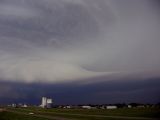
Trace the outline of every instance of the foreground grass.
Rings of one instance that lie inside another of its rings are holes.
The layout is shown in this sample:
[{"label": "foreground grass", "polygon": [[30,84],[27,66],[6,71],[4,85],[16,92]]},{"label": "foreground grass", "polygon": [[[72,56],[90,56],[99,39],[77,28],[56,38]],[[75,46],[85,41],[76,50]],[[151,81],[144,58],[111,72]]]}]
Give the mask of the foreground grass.
[{"label": "foreground grass", "polygon": [[159,117],[160,119],[160,109],[154,108],[134,108],[130,109],[126,108],[121,108],[123,109],[106,110],[100,109],[91,110],[93,109],[89,110],[79,109],[57,109],[45,110],[41,109],[41,111],[45,112],[49,112],[50,110],[50,112],[59,113],[66,113],[79,114],[94,115],[99,115],[114,116],[120,116],[135,117],[150,117],[150,118],[154,117],[158,118]]},{"label": "foreground grass", "polygon": [[0,112],[0,120],[50,120],[48,119],[42,118],[31,116],[18,114],[4,111],[5,112]]},{"label": "foreground grass", "polygon": [[59,117],[66,118],[74,120],[74,119],[79,120],[136,120],[134,119],[139,120],[145,119],[143,120],[150,118],[155,118],[160,119],[160,109],[156,108],[134,108],[130,109],[126,108],[120,109],[111,110],[93,109],[90,110],[86,109],[51,109],[33,108],[12,108],[9,110],[25,113],[33,112],[37,115],[42,115],[54,117]]},{"label": "foreground grass", "polygon": [[21,108],[17,108],[13,110],[19,111],[28,112],[30,111],[38,113],[52,115],[52,114],[57,115],[62,115],[60,116],[64,115],[71,114],[79,115],[77,114],[88,115],[96,115],[113,116],[118,116],[135,117],[139,117],[156,118],[160,118],[160,109],[158,108],[132,108],[130,109],[126,108],[110,110],[96,109],[50,109],[34,108],[27,108],[23,109]]},{"label": "foreground grass", "polygon": [[[0,115],[0,120],[55,120],[53,119],[55,118],[51,119],[53,118],[48,119],[41,117],[37,117],[25,115],[20,114],[16,113],[8,112],[1,112]],[[65,120],[62,118],[67,118],[67,120],[133,120],[135,119],[130,119],[116,118],[106,118],[98,117],[80,116],[75,116],[77,117],[73,116],[67,116],[62,115],[62,116],[58,118],[60,119],[55,119],[56,120]],[[56,115],[53,116],[56,117]]]}]

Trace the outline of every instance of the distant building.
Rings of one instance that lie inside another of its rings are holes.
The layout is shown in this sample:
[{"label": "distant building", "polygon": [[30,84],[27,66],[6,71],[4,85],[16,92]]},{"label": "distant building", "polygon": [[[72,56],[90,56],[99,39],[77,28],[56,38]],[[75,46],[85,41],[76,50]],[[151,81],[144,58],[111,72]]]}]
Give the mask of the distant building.
[{"label": "distant building", "polygon": [[82,106],[83,109],[91,109],[93,107],[89,106]]},{"label": "distant building", "polygon": [[106,106],[106,109],[117,109],[117,106],[112,105],[114,106],[110,105],[112,106]]},{"label": "distant building", "polygon": [[65,106],[62,108],[71,109],[71,106],[67,105],[69,106]]},{"label": "distant building", "polygon": [[100,109],[105,109],[105,106],[101,106]]},{"label": "distant building", "polygon": [[47,108],[51,108],[52,106],[52,99],[47,99]]},{"label": "distant building", "polygon": [[22,107],[27,108],[28,107],[25,103]]},{"label": "distant building", "polygon": [[138,105],[137,108],[145,108],[145,106],[143,105]]},{"label": "distant building", "polygon": [[51,108],[53,103],[52,99],[46,97],[42,97],[42,104],[40,106],[43,108]]},{"label": "distant building", "polygon": [[42,97],[42,102],[41,107],[45,108],[47,104],[47,98],[46,97]]},{"label": "distant building", "polygon": [[128,105],[128,108],[132,108],[132,106],[130,105]]},{"label": "distant building", "polygon": [[13,107],[17,107],[17,105],[13,103],[11,106]]}]

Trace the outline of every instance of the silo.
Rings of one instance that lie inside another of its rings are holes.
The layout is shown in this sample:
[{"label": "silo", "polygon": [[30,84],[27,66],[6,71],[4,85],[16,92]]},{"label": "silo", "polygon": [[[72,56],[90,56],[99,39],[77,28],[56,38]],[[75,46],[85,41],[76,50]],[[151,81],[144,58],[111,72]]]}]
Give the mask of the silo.
[{"label": "silo", "polygon": [[42,97],[42,106],[43,108],[47,107],[47,98],[46,97]]}]

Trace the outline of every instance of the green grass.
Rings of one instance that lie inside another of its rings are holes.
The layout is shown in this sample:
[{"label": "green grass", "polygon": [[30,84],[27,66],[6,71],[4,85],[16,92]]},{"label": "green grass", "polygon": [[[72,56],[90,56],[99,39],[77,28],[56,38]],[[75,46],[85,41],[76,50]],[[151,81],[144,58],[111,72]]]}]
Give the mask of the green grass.
[{"label": "green grass", "polygon": [[[49,120],[45,118],[34,117],[34,116],[23,115],[15,113],[7,112],[1,112],[0,115],[0,120]],[[77,117],[73,116],[69,116],[64,115],[60,116],[63,118],[68,118],[70,120],[124,120],[122,119],[116,118],[118,119],[108,118],[95,117],[81,116],[75,116]],[[59,116],[54,115],[54,117],[59,117]],[[132,120],[130,119],[124,119],[127,120]],[[54,120],[52,119],[51,118],[50,120]]]},{"label": "green grass", "polygon": [[[160,111],[159,109],[143,108],[133,108],[131,109],[125,108],[121,109],[107,110],[98,109],[94,110],[87,110],[81,109],[73,110],[72,109],[70,110],[54,109],[49,111],[53,112],[62,113],[67,113],[78,114],[82,113],[81,114],[97,115],[101,115],[116,116],[121,116],[136,117],[160,117]],[[41,110],[46,112],[48,111],[50,110],[48,110]]]},{"label": "green grass", "polygon": [[0,112],[0,120],[50,120],[48,119],[42,118],[31,116],[18,114],[4,111],[5,112]]},{"label": "green grass", "polygon": [[156,108],[132,108],[130,109],[126,108],[110,110],[96,109],[89,109],[91,110],[85,109],[49,109],[33,108],[28,108],[24,109],[18,108],[14,110],[21,111],[26,111],[26,112],[30,111],[46,114],[53,114],[53,113],[57,115],[59,114],[60,115],[65,114],[63,115],[68,114],[75,114],[92,115],[98,115],[115,116],[119,116],[136,117],[146,117],[151,118],[155,117],[156,118],[160,118],[160,109]]},{"label": "green grass", "polygon": [[[90,110],[86,109],[51,109],[33,108],[12,108],[9,110],[25,113],[34,112],[37,116],[38,114],[43,115],[55,117],[59,117],[71,119],[82,120],[134,120],[134,118],[118,118],[104,117],[107,116],[114,116],[131,117],[137,117],[154,118],[160,118],[160,109],[156,108],[135,108],[127,109],[129,108],[117,109],[111,110],[93,109]],[[91,116],[93,115],[102,115],[100,116]]]}]

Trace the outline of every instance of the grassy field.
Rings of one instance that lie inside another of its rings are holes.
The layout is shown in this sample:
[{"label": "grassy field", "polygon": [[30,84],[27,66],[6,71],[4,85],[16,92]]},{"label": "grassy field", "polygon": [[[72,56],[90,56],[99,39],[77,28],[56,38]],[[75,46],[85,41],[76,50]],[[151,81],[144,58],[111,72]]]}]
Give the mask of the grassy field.
[{"label": "grassy field", "polygon": [[4,111],[5,112],[0,112],[0,120],[50,120],[48,119],[37,117],[25,115],[13,113]]},{"label": "grassy field", "polygon": [[[110,110],[96,109],[90,109],[92,110],[84,109],[50,109],[32,108],[10,108],[5,112],[1,112],[0,115],[0,120],[136,120],[149,120],[160,119],[160,109],[156,108],[133,108],[129,109],[127,108]],[[34,113],[34,115],[29,115],[30,111]]]}]

